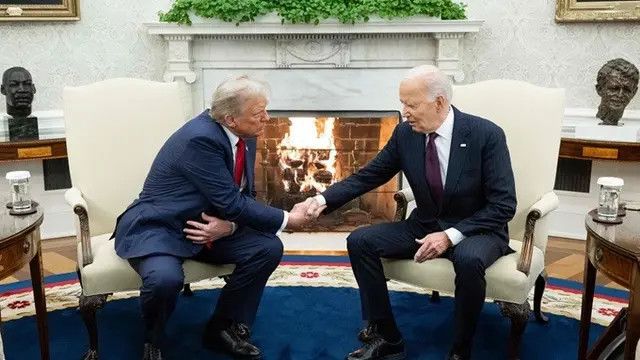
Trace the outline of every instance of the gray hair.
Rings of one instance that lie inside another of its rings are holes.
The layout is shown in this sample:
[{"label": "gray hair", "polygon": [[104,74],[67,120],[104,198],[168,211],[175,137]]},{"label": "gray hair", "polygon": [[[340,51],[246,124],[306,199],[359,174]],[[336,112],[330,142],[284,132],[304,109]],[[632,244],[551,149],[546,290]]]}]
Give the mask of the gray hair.
[{"label": "gray hair", "polygon": [[438,96],[442,96],[449,102],[451,102],[452,94],[452,85],[449,77],[437,67],[432,65],[423,65],[412,68],[405,74],[405,80],[420,78],[427,89],[427,96],[430,101],[434,101]]},{"label": "gray hair", "polygon": [[260,97],[268,98],[269,90],[268,85],[264,82],[254,79],[249,78],[246,74],[242,76],[226,80],[219,85],[214,92],[211,105],[210,114],[217,121],[222,121],[226,115],[234,116],[238,116],[242,110],[243,104],[249,99]]}]

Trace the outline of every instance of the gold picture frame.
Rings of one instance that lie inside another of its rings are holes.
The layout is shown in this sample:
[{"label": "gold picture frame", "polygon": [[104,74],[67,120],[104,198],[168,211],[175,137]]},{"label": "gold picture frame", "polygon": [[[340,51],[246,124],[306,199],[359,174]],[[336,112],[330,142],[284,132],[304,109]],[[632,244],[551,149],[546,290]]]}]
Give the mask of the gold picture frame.
[{"label": "gold picture frame", "polygon": [[79,0],[0,0],[0,21],[74,21],[80,19],[79,8]]},{"label": "gold picture frame", "polygon": [[636,0],[603,1],[585,0],[556,0],[556,13],[555,18],[556,22],[600,22],[623,21],[636,21],[640,20],[640,1]]}]

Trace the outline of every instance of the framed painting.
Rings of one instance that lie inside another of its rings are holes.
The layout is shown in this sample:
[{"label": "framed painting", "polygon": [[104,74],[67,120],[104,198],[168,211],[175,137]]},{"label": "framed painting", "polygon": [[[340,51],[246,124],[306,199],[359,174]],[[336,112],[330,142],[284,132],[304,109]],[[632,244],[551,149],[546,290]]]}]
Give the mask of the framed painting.
[{"label": "framed painting", "polygon": [[636,0],[620,0],[614,1],[592,0],[556,0],[556,22],[599,22],[622,21],[640,21],[640,1]]},{"label": "framed painting", "polygon": [[0,21],[66,21],[79,20],[79,7],[78,0],[0,0]]}]

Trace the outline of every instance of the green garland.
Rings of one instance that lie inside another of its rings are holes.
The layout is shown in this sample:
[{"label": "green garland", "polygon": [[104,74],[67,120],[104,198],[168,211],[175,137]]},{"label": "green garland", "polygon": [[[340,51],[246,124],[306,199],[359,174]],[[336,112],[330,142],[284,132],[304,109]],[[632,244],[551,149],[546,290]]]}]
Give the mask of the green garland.
[{"label": "green garland", "polygon": [[438,17],[443,20],[454,20],[465,19],[465,9],[466,5],[448,0],[176,0],[168,12],[159,12],[160,21],[191,25],[190,12],[204,18],[215,18],[238,24],[242,22],[254,21],[256,17],[274,12],[280,16],[283,23],[312,23],[317,25],[320,21],[330,18],[337,18],[340,22],[353,24],[357,22],[367,22],[370,16],[378,16],[385,19],[402,18],[419,15]]}]

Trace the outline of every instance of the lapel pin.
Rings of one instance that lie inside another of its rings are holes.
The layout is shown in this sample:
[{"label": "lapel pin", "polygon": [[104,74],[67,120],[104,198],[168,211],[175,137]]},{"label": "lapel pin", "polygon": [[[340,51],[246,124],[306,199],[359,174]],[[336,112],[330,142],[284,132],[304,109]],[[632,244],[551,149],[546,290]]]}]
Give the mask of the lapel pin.
[{"label": "lapel pin", "polygon": [[465,143],[464,143],[460,144],[461,149],[462,148],[464,148],[468,145]]}]

